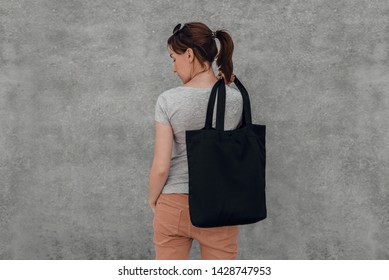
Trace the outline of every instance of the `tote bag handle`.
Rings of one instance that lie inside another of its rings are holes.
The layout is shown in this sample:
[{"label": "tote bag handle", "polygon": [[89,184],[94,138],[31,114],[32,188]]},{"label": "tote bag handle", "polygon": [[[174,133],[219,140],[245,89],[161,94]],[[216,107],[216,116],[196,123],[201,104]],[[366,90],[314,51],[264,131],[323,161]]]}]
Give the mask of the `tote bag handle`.
[{"label": "tote bag handle", "polygon": [[[225,85],[224,78],[222,78],[216,82],[212,89],[208,104],[207,111],[205,126],[205,129],[212,129],[212,119],[216,97],[216,93],[218,97],[217,103],[216,126],[216,130],[224,131],[225,106],[226,100],[226,89]],[[243,103],[242,122],[241,128],[252,123],[251,112],[251,108],[249,96],[247,91],[235,75],[234,79],[234,83],[238,88],[242,96]]]}]

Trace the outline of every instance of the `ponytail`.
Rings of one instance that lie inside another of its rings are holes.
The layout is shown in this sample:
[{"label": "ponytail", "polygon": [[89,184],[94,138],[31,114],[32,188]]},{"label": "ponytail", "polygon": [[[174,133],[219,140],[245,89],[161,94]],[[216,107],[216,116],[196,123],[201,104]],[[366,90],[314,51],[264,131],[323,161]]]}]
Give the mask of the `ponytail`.
[{"label": "ponytail", "polygon": [[234,45],[231,36],[224,30],[217,30],[215,34],[217,39],[219,39],[220,45],[220,50],[217,56],[216,64],[217,64],[219,71],[221,71],[223,75],[224,73],[225,82],[228,84],[231,80],[233,72],[233,67],[232,56],[234,48]]}]

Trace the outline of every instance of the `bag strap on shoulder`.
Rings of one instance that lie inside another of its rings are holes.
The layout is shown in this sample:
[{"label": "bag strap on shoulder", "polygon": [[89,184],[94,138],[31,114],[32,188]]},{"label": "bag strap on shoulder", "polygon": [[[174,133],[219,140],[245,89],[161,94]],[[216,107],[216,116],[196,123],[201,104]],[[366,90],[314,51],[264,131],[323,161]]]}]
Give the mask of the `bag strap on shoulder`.
[{"label": "bag strap on shoulder", "polygon": [[[205,129],[212,129],[212,120],[215,102],[216,98],[216,93],[218,97],[217,102],[216,125],[216,130],[220,130],[224,131],[225,106],[226,100],[226,89],[224,79],[224,77],[216,82],[212,89],[209,100],[207,110],[205,125]],[[249,124],[252,124],[251,111],[251,106],[249,96],[247,91],[243,85],[235,75],[234,79],[234,83],[238,88],[242,96],[243,104],[242,121],[241,128]]]}]

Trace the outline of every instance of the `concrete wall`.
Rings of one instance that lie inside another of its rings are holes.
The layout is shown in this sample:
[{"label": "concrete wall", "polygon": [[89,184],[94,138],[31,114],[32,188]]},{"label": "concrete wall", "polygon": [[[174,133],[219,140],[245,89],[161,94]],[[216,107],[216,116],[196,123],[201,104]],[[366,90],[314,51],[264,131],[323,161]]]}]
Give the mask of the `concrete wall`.
[{"label": "concrete wall", "polygon": [[[172,63],[166,48],[166,41],[176,24],[192,21],[203,21],[213,30],[223,28],[229,30],[235,42],[234,71],[251,94],[253,122],[267,125],[267,172],[268,220],[241,227],[239,259],[389,259],[389,8],[388,0],[242,1],[124,1],[0,0],[0,259],[151,259],[155,256],[152,241],[152,214],[147,205],[148,177],[153,155],[154,137],[154,108],[157,96],[163,91],[182,83],[171,71]],[[190,256],[195,259],[201,258],[196,243]]]}]

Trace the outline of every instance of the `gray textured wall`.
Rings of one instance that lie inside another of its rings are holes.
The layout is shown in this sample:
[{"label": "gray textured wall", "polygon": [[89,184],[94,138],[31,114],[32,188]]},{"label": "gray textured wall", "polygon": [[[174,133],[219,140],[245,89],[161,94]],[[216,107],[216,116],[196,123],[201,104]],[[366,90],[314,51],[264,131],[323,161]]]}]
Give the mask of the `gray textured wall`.
[{"label": "gray textured wall", "polygon": [[[152,241],[152,214],[147,205],[148,177],[153,155],[154,135],[154,108],[157,96],[164,90],[181,84],[173,73],[165,42],[176,24],[191,21],[203,21],[212,29],[227,28],[235,41],[234,71],[251,93],[253,122],[267,125],[267,155],[268,219],[256,224],[241,227],[239,259],[389,259],[389,125],[389,4],[388,0],[242,1],[124,1],[0,0],[0,259],[150,259],[154,257]],[[191,258],[200,258],[196,243]]]}]

